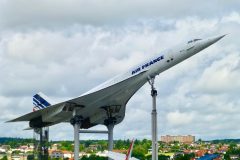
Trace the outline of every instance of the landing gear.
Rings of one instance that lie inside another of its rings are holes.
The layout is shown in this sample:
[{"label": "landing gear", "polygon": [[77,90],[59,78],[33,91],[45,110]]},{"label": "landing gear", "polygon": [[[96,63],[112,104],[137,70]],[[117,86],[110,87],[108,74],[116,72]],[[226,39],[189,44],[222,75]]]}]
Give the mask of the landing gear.
[{"label": "landing gear", "polygon": [[152,102],[152,160],[158,160],[158,148],[157,131],[157,116],[156,103],[157,91],[154,86],[154,83],[155,77],[151,77],[151,78],[149,77],[148,81],[151,86],[151,90]]},{"label": "landing gear", "polygon": [[34,131],[34,157],[37,157],[37,159],[42,160],[48,160],[48,149],[49,145],[48,147],[49,135],[49,129],[48,127],[45,127],[41,128],[35,128]]}]

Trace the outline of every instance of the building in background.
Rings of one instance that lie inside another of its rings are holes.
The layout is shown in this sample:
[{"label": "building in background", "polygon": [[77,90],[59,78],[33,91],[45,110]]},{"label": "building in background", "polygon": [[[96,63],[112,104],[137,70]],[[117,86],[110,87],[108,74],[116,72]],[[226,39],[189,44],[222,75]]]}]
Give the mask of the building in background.
[{"label": "building in background", "polygon": [[49,150],[49,156],[52,158],[61,158],[59,159],[63,158],[62,159],[64,158],[64,153],[63,152],[59,150],[60,151],[55,150],[57,151],[53,151]]},{"label": "building in background", "polygon": [[177,141],[181,143],[191,143],[195,142],[195,136],[190,135],[184,136],[180,135],[176,136],[167,135],[165,136],[161,136],[161,141],[167,143],[168,143],[172,142]]}]

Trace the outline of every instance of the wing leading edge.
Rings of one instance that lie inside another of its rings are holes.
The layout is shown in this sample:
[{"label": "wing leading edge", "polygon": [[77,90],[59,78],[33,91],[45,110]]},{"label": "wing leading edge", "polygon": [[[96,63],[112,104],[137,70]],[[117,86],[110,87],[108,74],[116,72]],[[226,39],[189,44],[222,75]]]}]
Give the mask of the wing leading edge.
[{"label": "wing leading edge", "polygon": [[[91,117],[105,106],[120,106],[121,108],[120,114],[125,114],[125,106],[128,101],[132,96],[141,86],[145,84],[147,80],[143,77],[144,72],[139,74],[131,77],[120,82],[107,87],[97,91],[75,98],[59,103],[55,104],[43,109],[35,111],[36,112],[31,112],[15,119],[9,121],[7,122],[30,121],[39,121],[44,125],[39,127],[44,127],[63,122],[69,122],[72,115],[73,108],[79,108],[77,113],[85,118]],[[99,119],[95,121],[93,125],[101,124],[105,118],[106,114],[102,114]],[[119,117],[118,124],[123,119],[124,115],[120,119]],[[92,125],[88,125],[90,126],[85,128],[88,128]]]}]

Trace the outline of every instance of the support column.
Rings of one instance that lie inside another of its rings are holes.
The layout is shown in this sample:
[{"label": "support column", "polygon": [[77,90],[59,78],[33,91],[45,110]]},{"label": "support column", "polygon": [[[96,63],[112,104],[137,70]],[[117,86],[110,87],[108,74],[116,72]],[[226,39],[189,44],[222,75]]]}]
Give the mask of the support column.
[{"label": "support column", "polygon": [[79,158],[79,133],[80,125],[76,123],[74,125],[74,160],[78,160]]},{"label": "support column", "polygon": [[[116,119],[113,117],[112,117],[111,113],[108,112],[108,116],[109,118],[105,120],[104,124],[105,124],[108,129],[108,151],[112,151],[113,149],[113,144],[114,146],[113,139],[113,132],[114,126],[116,122]],[[108,160],[113,160],[110,158],[108,158]]]},{"label": "support column", "polygon": [[157,116],[156,103],[157,91],[154,86],[154,83],[155,77],[149,79],[149,82],[151,86],[151,90],[152,102],[152,114],[151,112],[152,116],[152,160],[158,160],[158,147],[157,130]]},{"label": "support column", "polygon": [[74,128],[74,160],[79,160],[79,132],[82,120],[82,117],[78,115],[76,115],[76,110],[74,110],[73,113],[73,117],[70,121],[71,125],[72,124]]},{"label": "support column", "polygon": [[40,136],[39,149],[39,159],[42,160],[43,160],[43,135],[42,134],[43,128],[40,128]]},{"label": "support column", "polygon": [[114,124],[110,124],[107,126],[108,130],[108,150],[111,151],[113,150],[113,132]]},{"label": "support column", "polygon": [[43,136],[42,134],[43,138],[42,137],[43,141],[43,147],[42,145],[43,153],[43,159],[46,160],[47,160],[49,155],[48,153],[48,149],[49,145],[48,147],[49,137],[49,127],[44,127],[43,130],[43,134],[42,132]]}]

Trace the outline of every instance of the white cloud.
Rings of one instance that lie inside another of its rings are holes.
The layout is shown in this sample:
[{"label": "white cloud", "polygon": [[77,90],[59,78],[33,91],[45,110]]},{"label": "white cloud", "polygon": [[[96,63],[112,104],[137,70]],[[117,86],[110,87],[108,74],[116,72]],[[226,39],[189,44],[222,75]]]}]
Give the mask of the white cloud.
[{"label": "white cloud", "polygon": [[238,93],[240,88],[240,82],[238,81],[240,78],[239,70],[240,68],[240,63],[239,58],[240,60],[240,54],[238,53],[232,53],[223,58],[223,59],[216,61],[203,72],[202,76],[198,82],[196,83],[196,87],[200,90],[205,93],[207,92],[210,93],[218,93],[223,94],[223,93],[235,91],[235,93]]},{"label": "white cloud", "polygon": [[233,12],[228,16],[224,17],[222,20],[223,23],[227,23],[231,22],[235,23],[233,22],[238,23],[240,23],[240,16],[238,12]]},{"label": "white cloud", "polygon": [[231,2],[223,0],[201,1],[194,2],[190,0],[185,0],[172,2],[167,0],[157,1],[159,0],[132,0],[134,1],[122,0],[121,2],[114,0],[110,1],[98,0],[82,1],[84,0],[53,0],[49,1],[45,0],[39,1],[30,1],[18,0],[8,1],[4,0],[0,2],[0,24],[1,28],[12,29],[20,28],[24,30],[27,28],[49,27],[56,28],[62,28],[76,24],[104,25],[108,24],[116,26],[143,18],[148,19],[153,17],[174,18],[179,18],[188,16],[192,17],[193,16],[208,17],[221,16],[232,11],[239,11],[239,1],[233,0]]},{"label": "white cloud", "polygon": [[171,125],[176,126],[180,127],[178,126],[186,125],[191,123],[194,117],[194,114],[192,113],[182,113],[178,111],[174,111],[176,112],[172,112],[168,113],[166,117],[167,117],[167,122]]}]

